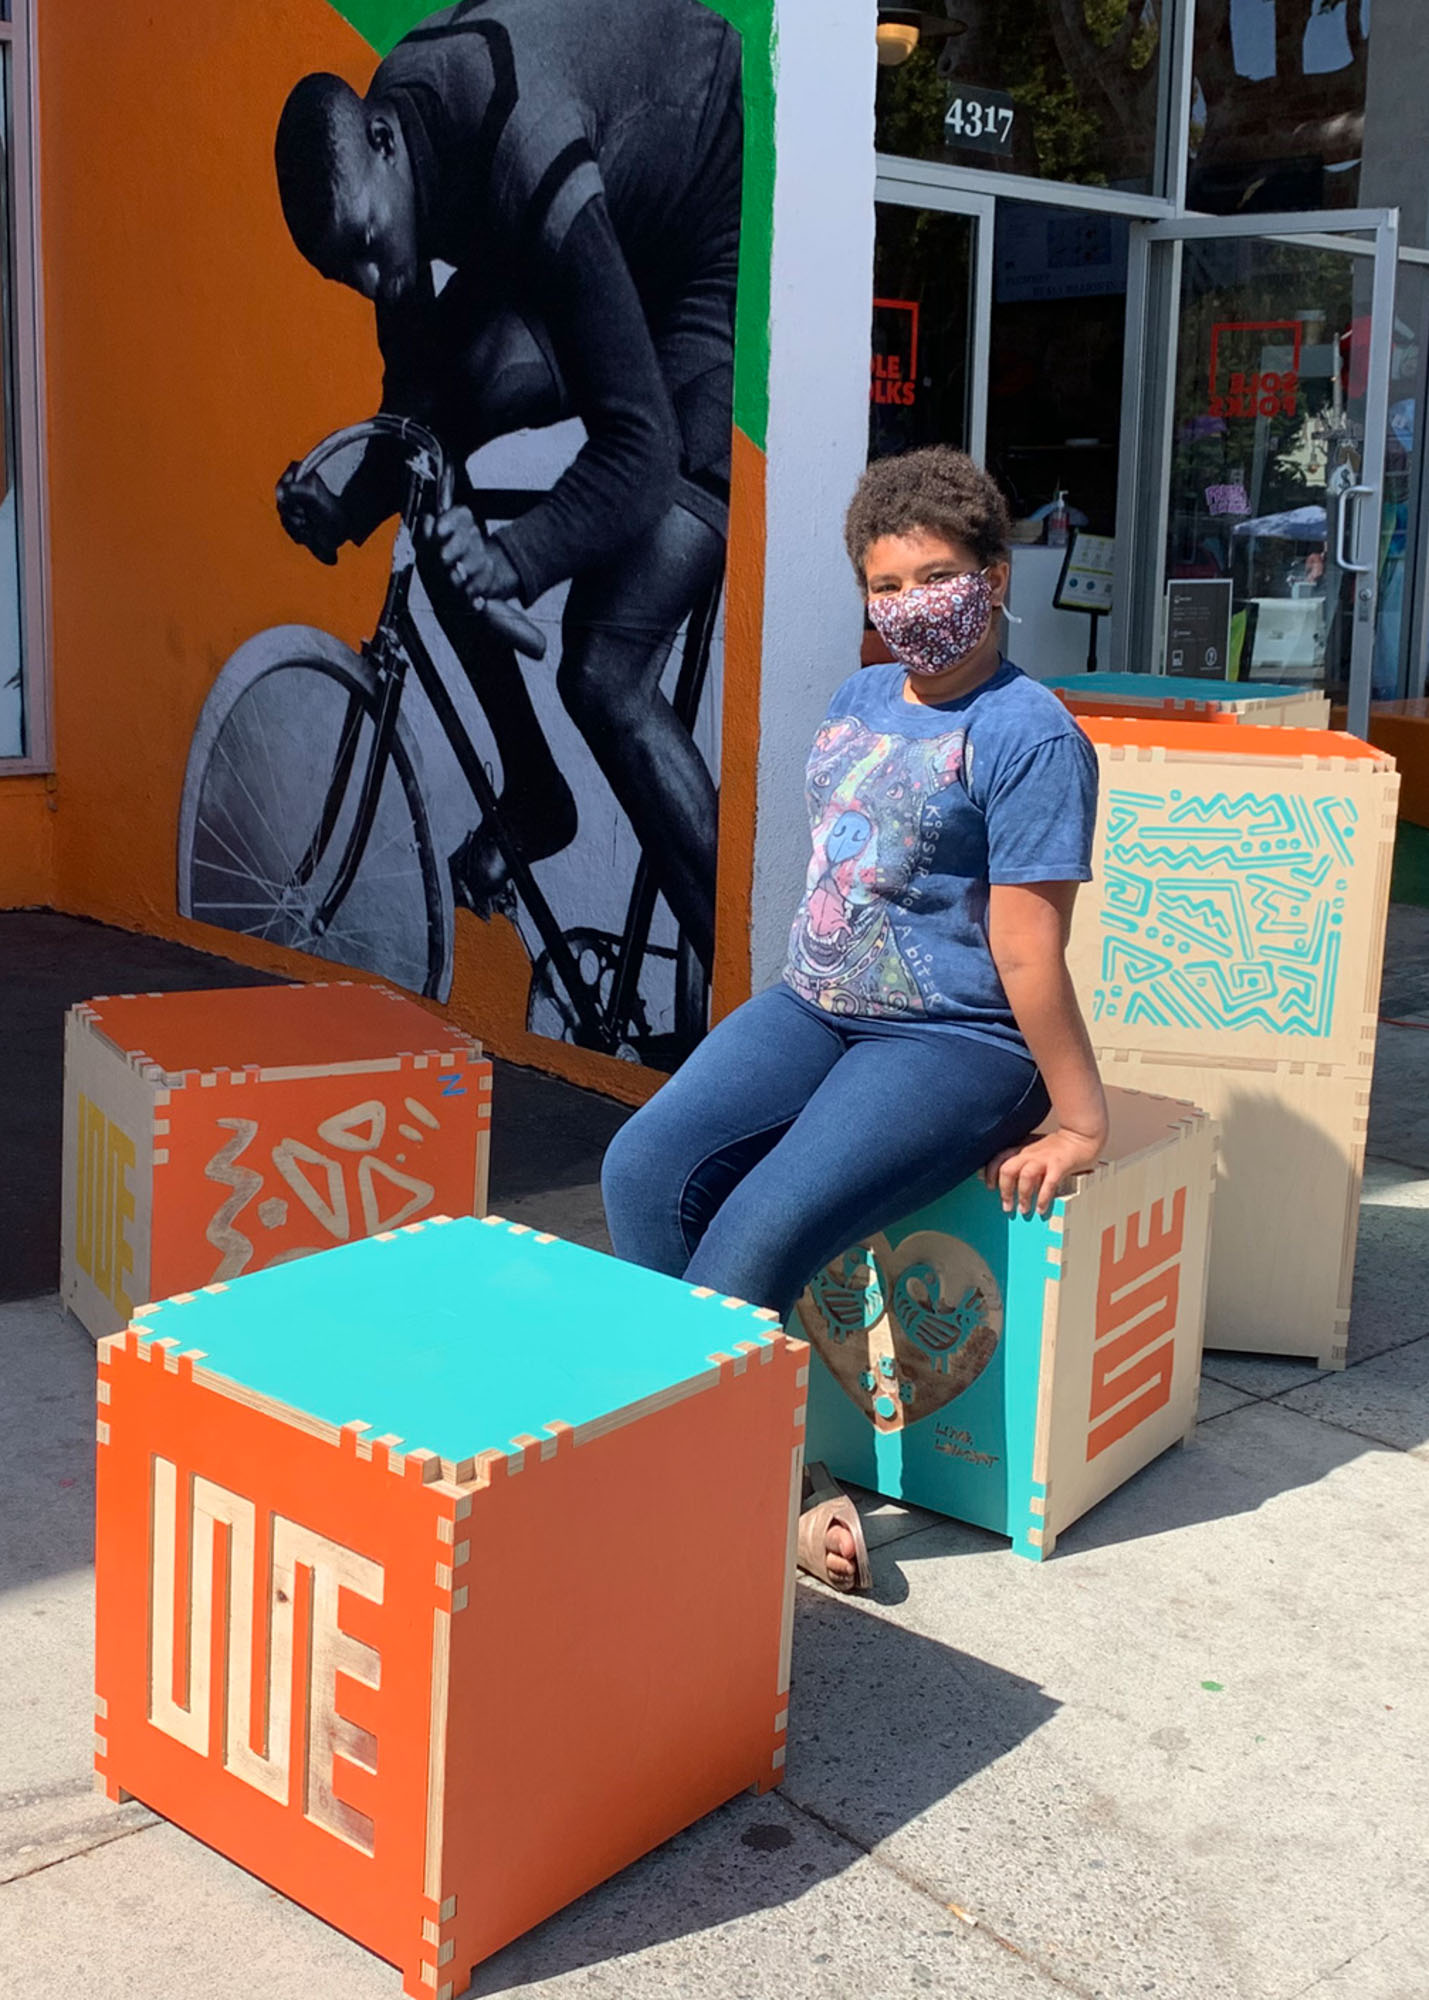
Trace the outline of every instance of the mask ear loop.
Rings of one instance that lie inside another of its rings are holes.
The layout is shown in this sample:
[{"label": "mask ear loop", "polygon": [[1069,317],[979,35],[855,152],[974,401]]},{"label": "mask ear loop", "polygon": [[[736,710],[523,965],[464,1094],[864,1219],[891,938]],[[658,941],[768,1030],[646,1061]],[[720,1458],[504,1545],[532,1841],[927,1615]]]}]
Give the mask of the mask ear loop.
[{"label": "mask ear loop", "polygon": [[[1019,624],[1023,622],[1020,616],[1012,612],[1005,603],[999,606],[994,607],[1008,623]],[[980,574],[985,575],[988,566],[984,566]]]}]

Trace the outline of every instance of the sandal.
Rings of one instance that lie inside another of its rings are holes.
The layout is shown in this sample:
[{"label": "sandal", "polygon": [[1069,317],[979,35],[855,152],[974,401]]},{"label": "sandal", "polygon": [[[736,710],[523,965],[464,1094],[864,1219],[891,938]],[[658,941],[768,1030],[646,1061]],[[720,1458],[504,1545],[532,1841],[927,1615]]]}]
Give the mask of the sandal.
[{"label": "sandal", "polygon": [[[804,1503],[798,1523],[797,1566],[839,1592],[870,1589],[872,1574],[863,1530],[856,1506],[846,1493],[834,1482],[822,1462],[806,1466]],[[847,1528],[854,1542],[855,1575],[852,1581],[836,1581],[828,1574],[826,1542],[827,1530],[832,1522]]]}]

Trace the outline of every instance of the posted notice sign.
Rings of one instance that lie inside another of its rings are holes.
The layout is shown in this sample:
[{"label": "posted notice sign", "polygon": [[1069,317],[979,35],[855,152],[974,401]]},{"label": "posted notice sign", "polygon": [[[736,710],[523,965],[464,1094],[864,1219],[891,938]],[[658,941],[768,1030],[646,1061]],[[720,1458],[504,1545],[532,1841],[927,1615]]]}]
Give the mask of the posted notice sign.
[{"label": "posted notice sign", "polygon": [[1073,531],[1053,599],[1055,608],[1083,611],[1095,615],[1106,615],[1112,610],[1113,601],[1115,542],[1113,537],[1088,534],[1081,531]]},{"label": "posted notice sign", "polygon": [[1171,579],[1166,586],[1166,673],[1178,676],[1221,679],[1228,675],[1233,583],[1227,578],[1208,579]]}]

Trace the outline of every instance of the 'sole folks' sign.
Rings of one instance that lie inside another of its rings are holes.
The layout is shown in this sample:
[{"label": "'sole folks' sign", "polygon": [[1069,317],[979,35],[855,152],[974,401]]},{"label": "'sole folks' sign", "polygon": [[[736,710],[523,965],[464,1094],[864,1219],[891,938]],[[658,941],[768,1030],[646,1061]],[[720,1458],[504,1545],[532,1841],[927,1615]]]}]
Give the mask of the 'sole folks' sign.
[{"label": "'sole folks' sign", "polygon": [[917,394],[920,308],[916,301],[876,299],[874,303],[873,339],[870,373],[870,402],[876,405],[890,404],[906,407],[913,405]]}]

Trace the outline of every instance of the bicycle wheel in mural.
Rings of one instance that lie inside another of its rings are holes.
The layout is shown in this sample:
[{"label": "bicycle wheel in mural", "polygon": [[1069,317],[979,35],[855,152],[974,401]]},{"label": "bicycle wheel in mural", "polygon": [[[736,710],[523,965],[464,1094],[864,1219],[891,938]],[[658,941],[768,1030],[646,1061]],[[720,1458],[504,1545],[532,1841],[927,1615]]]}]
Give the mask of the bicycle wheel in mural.
[{"label": "bicycle wheel in mural", "polygon": [[183,916],[381,974],[417,991],[444,999],[450,987],[453,917],[450,883],[437,858],[424,801],[417,744],[400,714],[379,790],[372,825],[350,886],[325,930],[315,921],[343,860],[372,746],[375,720],[374,674],[369,664],[327,633],[294,625],[257,634],[229,659],[206,700],[191,746],[180,816],[177,899]]}]

